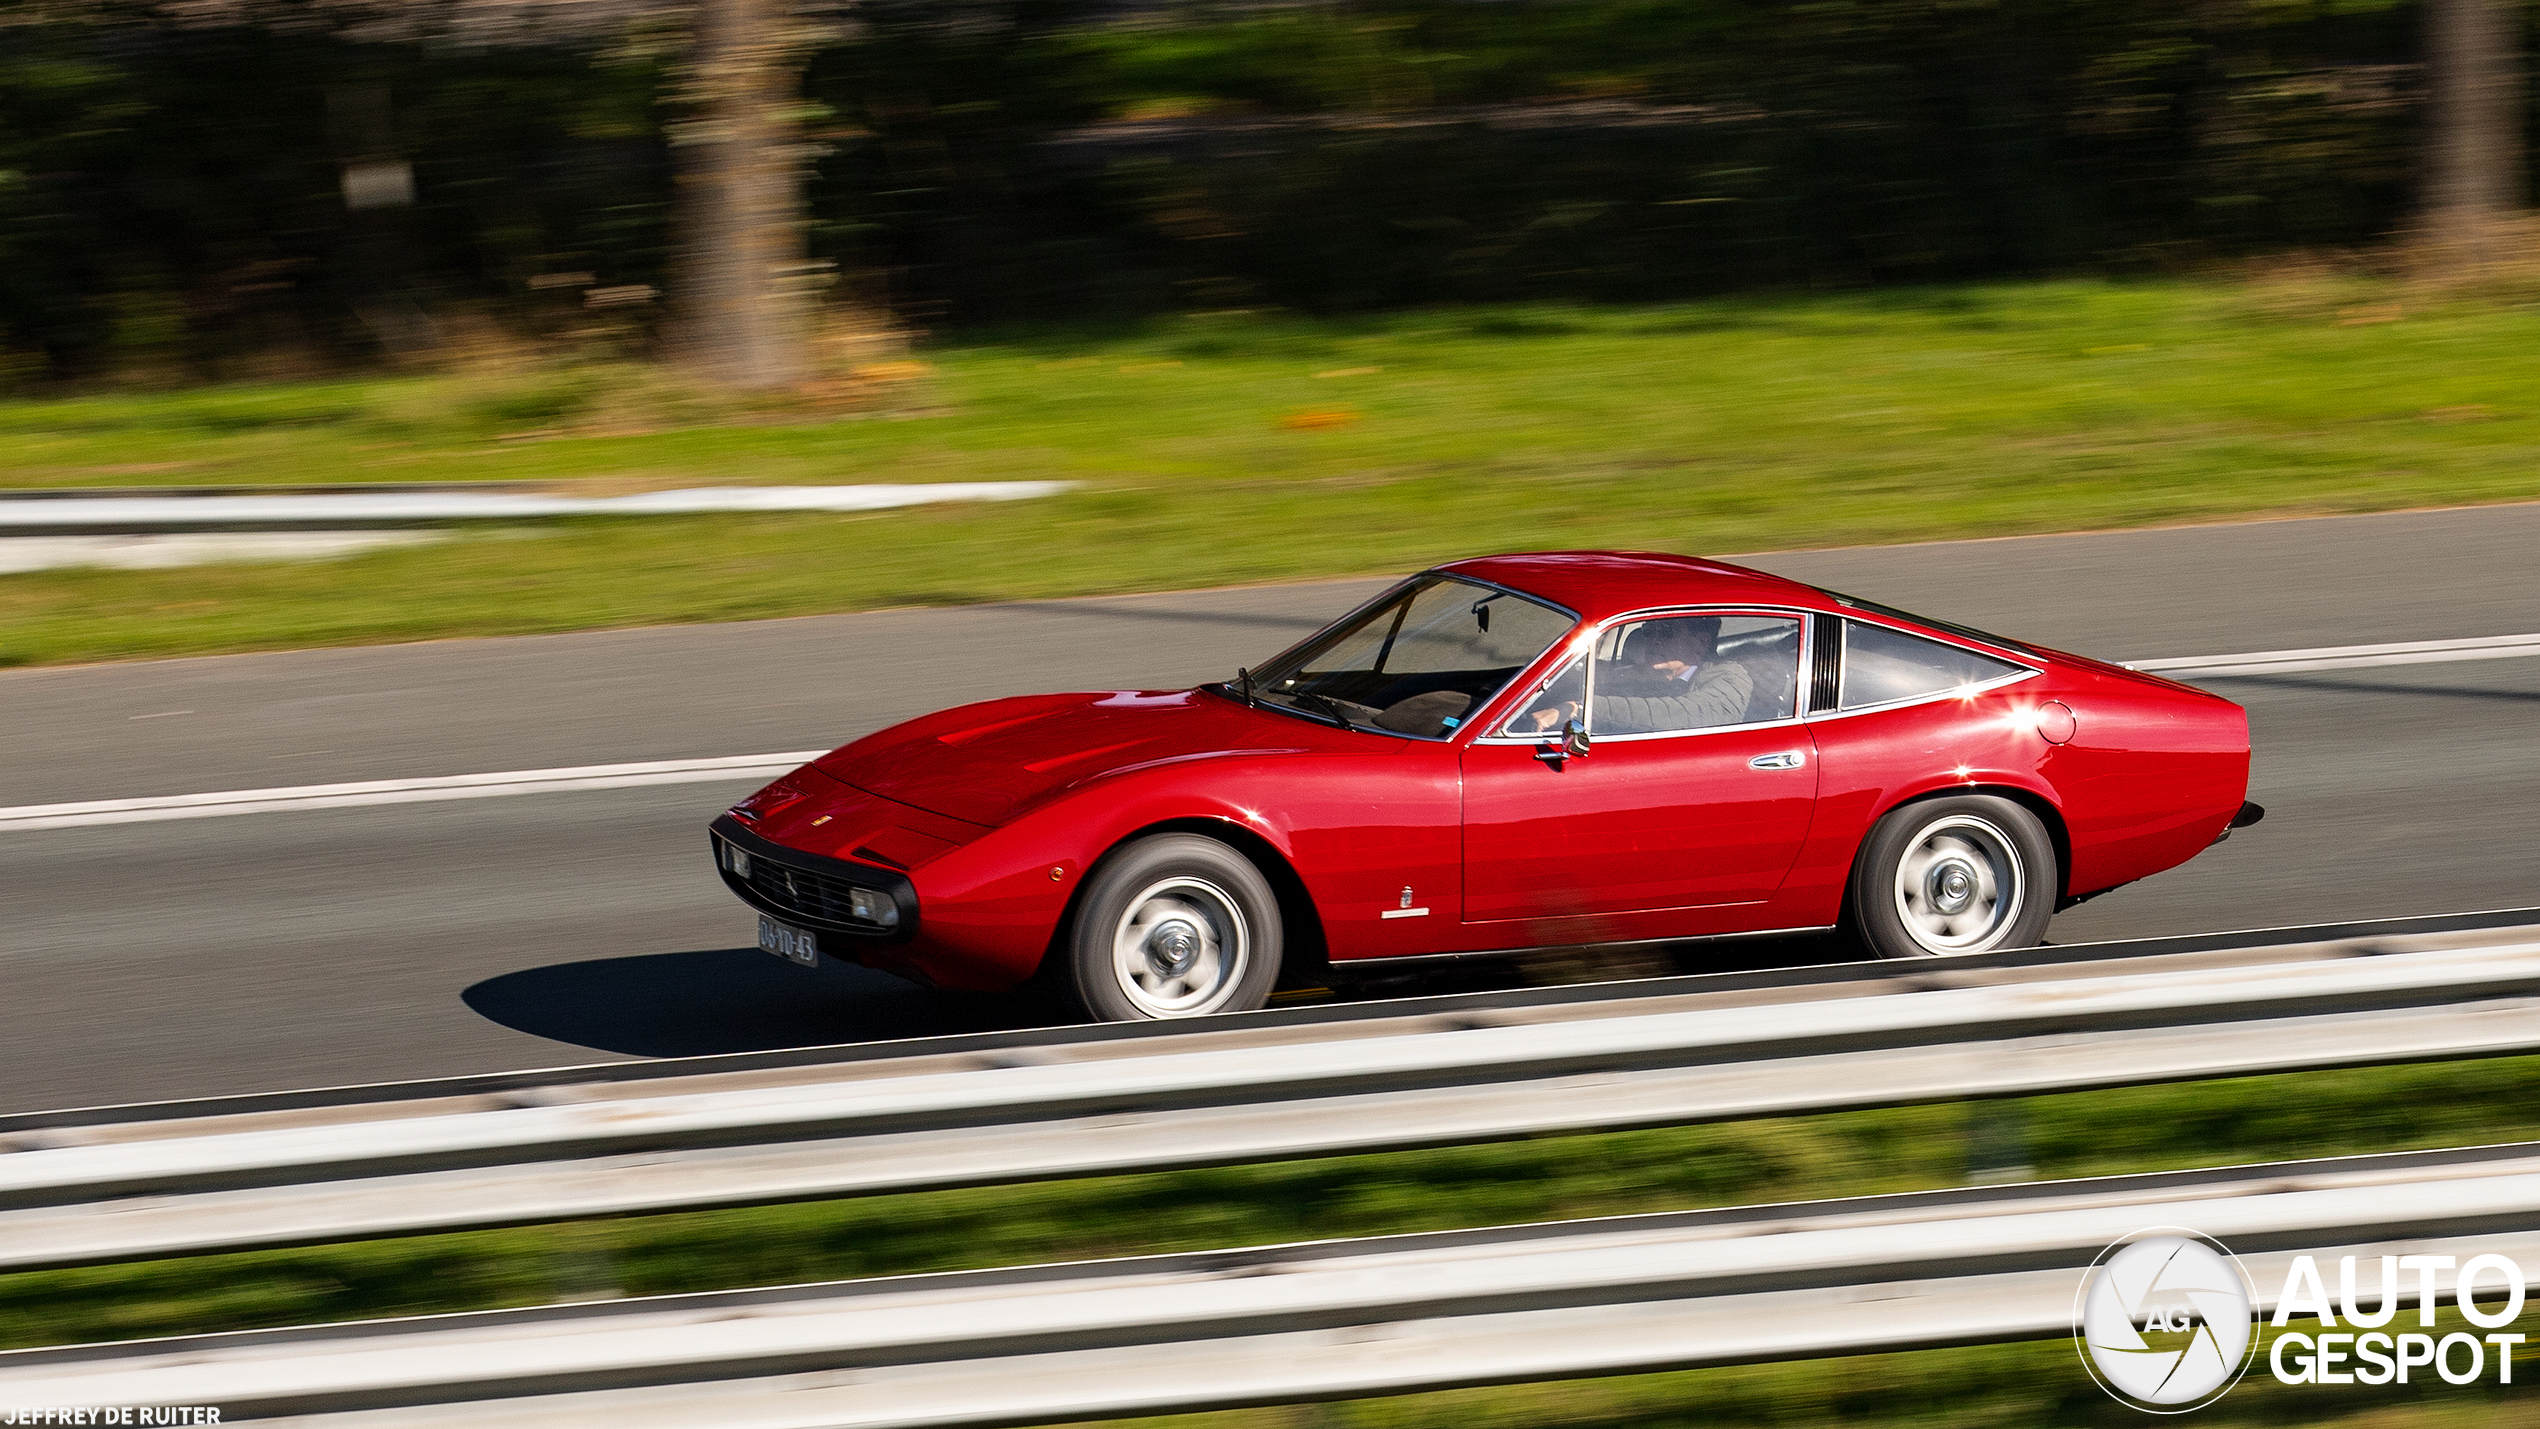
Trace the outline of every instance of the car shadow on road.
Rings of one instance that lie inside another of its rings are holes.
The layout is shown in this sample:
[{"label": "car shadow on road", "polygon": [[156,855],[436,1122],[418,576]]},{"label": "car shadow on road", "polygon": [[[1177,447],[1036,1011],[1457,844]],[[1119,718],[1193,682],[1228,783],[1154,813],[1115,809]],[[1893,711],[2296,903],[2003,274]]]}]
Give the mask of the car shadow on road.
[{"label": "car shadow on road", "polygon": [[617,1054],[650,1057],[691,1056],[1043,1026],[1059,1019],[1046,1003],[1021,995],[984,996],[934,992],[868,969],[836,963],[812,969],[791,966],[753,947],[586,960],[515,971],[478,982],[460,994],[468,1007],[488,1020],[531,1036]]},{"label": "car shadow on road", "polygon": [[[624,1056],[677,1057],[889,1040],[1054,1025],[1067,1021],[1048,1001],[1023,994],[983,995],[935,992],[865,968],[835,963],[801,969],[751,947],[585,960],[527,969],[489,978],[465,989],[461,998],[475,1013],[507,1028],[552,1041]],[[1566,960],[1555,951],[1528,968],[1496,963],[1421,969],[1411,977],[1379,980],[1345,995],[1351,1001],[1521,989],[1570,982],[1598,982],[1693,972],[1755,971],[1848,959],[1850,945],[1823,938],[1683,945],[1653,959],[1647,953],[1610,965],[1585,949]]]}]

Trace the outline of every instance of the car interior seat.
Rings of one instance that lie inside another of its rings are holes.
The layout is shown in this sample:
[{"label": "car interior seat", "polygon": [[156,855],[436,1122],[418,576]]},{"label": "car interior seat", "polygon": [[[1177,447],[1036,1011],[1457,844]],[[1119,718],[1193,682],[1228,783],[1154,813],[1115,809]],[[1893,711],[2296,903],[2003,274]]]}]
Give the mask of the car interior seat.
[{"label": "car interior seat", "polygon": [[1743,718],[1746,723],[1760,723],[1792,718],[1796,712],[1798,633],[1794,628],[1765,642],[1741,646],[1734,654],[1750,673],[1753,685]]}]

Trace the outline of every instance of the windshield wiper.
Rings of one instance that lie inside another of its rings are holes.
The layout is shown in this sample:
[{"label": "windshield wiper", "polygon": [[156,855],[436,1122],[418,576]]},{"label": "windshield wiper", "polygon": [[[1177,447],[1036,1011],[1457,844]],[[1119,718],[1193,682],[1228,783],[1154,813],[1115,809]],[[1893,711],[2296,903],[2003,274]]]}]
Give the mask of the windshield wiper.
[{"label": "windshield wiper", "polygon": [[1310,702],[1333,718],[1342,728],[1352,730],[1356,727],[1343,707],[1336,701],[1319,693],[1299,691],[1287,693],[1291,701],[1298,704]]}]

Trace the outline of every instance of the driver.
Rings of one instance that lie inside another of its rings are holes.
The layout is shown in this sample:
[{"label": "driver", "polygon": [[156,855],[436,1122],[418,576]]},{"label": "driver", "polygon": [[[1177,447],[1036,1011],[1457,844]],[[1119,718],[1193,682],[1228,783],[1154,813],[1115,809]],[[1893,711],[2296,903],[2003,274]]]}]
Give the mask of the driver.
[{"label": "driver", "polygon": [[[1716,656],[1719,620],[1715,617],[1682,617],[1647,622],[1628,641],[1629,658],[1598,670],[1593,729],[1602,734],[1649,733],[1723,726],[1741,722],[1753,690],[1753,677],[1741,663]],[[1576,699],[1557,701],[1530,712],[1537,731],[1552,731],[1579,714]]]}]

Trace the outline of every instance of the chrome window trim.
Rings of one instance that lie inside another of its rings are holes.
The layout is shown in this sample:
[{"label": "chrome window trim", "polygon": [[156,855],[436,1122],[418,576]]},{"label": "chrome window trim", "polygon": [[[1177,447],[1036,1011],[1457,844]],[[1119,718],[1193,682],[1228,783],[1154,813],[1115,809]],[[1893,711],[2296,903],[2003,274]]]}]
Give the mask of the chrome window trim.
[{"label": "chrome window trim", "polygon": [[[1517,708],[1547,688],[1566,671],[1568,665],[1593,648],[1593,642],[1602,634],[1600,627],[1583,635],[1574,635],[1567,645],[1556,647],[1557,659],[1538,679],[1530,682],[1513,682],[1494,699],[1493,705],[1506,700],[1511,690],[1523,690],[1523,697],[1509,702],[1512,708],[1497,712],[1486,706],[1484,713],[1491,717],[1475,721],[1474,728],[1488,729],[1514,717]],[[1539,738],[1486,734],[1476,735],[1470,740],[1472,744],[1535,746],[1549,742],[1554,736],[1549,733]],[[1593,660],[1588,660],[1585,681],[1585,697],[1592,702]]]},{"label": "chrome window trim", "polygon": [[[1579,653],[1590,654],[1609,629],[1646,620],[1689,615],[1755,615],[1799,618],[1802,630],[1798,670],[1800,678],[1794,692],[1794,714],[1783,719],[1681,730],[1598,736],[1593,727],[1594,659],[1587,659],[1583,706],[1591,741],[1598,743],[1642,742],[1783,727],[1804,722],[1807,663],[1813,622],[1808,617],[1824,614],[1811,608],[1763,603],[1717,603],[1644,608],[1605,619],[1571,642],[1570,652],[1539,680],[1525,687],[1528,698],[1548,687]],[[1534,747],[1550,742],[1553,736],[1532,737],[1487,734],[1474,737],[1471,744]]]},{"label": "chrome window trim", "polygon": [[[1590,730],[1591,739],[1598,745],[1682,738],[1695,736],[1780,728],[1804,722],[1800,717],[1731,725],[1709,726],[1686,730],[1656,731],[1630,734],[1596,735]],[[1537,741],[1507,741],[1533,744]]]},{"label": "chrome window trim", "polygon": [[[2024,643],[2010,643],[2010,638],[1968,628],[1964,634],[1934,626],[1928,637],[1978,650],[2015,663],[2032,664],[2043,657],[2042,652]],[[1857,618],[1899,629],[1895,618],[1883,612],[1896,609],[1877,602],[1871,603],[1883,607],[1883,611],[1863,613],[1868,608],[1853,603],[1867,599],[1812,586],[1810,588],[1834,601],[1842,609],[1834,613],[1843,618]],[[1909,620],[1928,620],[1900,610],[1895,614]]]},{"label": "chrome window trim", "polygon": [[2039,676],[2044,672],[2036,669],[2023,668],[2015,672],[1980,684],[1958,686],[1925,694],[1869,705],[1828,710],[1808,715],[1804,718],[1810,722],[1833,720],[1884,712],[1947,700],[1971,698]]},{"label": "chrome window trim", "polygon": [[1815,612],[1823,618],[1841,621],[1857,621],[2016,666],[2014,672],[1990,680],[1872,704],[1846,708],[1839,705],[1841,685],[1838,677],[1837,707],[1804,715],[1806,721],[1832,720],[1899,709],[1946,700],[1967,698],[2000,689],[2043,674],[2042,668],[1978,641],[1966,641],[1938,632],[1912,628],[1887,619],[1846,611],[1838,612]]},{"label": "chrome window trim", "polygon": [[[1424,577],[1432,576],[1513,596],[1569,618],[1575,627],[1581,618],[1578,611],[1544,597],[1480,577],[1438,568],[1427,568],[1406,576],[1273,655],[1268,663],[1273,663],[1341,626],[1357,619],[1395,598]],[[1463,733],[1461,726],[1438,736],[1423,736],[1353,721],[1346,730],[1432,744],[1454,743]],[[1291,707],[1255,699],[1249,707],[1281,714],[1324,728],[1341,728],[1328,719]],[[1198,688],[1236,690],[1237,680],[1208,681]],[[1514,677],[1483,706],[1505,697],[1509,689],[1517,687],[1519,679]],[[1526,667],[1521,666],[1517,675],[1522,678]],[[1557,639],[1549,650],[1562,646]]]},{"label": "chrome window trim", "polygon": [[[1911,627],[1876,615],[1770,603],[1715,603],[1644,608],[1609,618],[1572,640],[1569,652],[1539,680],[1525,687],[1529,698],[1549,685],[1583,646],[1590,652],[1607,629],[1641,620],[1676,615],[1751,613],[1800,616],[1803,627],[1795,702],[1798,713],[1781,720],[1642,734],[1597,736],[1591,724],[1588,733],[1595,742],[1637,742],[1764,729],[1853,717],[1985,694],[2043,674],[2044,669],[1983,642],[1963,640],[1941,632]],[[2015,672],[1973,685],[1965,685],[1871,705],[1809,709],[1810,662],[1827,621],[1857,621],[2017,666]],[[1473,737],[1471,744],[1539,746],[1547,739],[1493,734]],[[1588,661],[1587,696],[1592,712],[1594,661]]]}]

